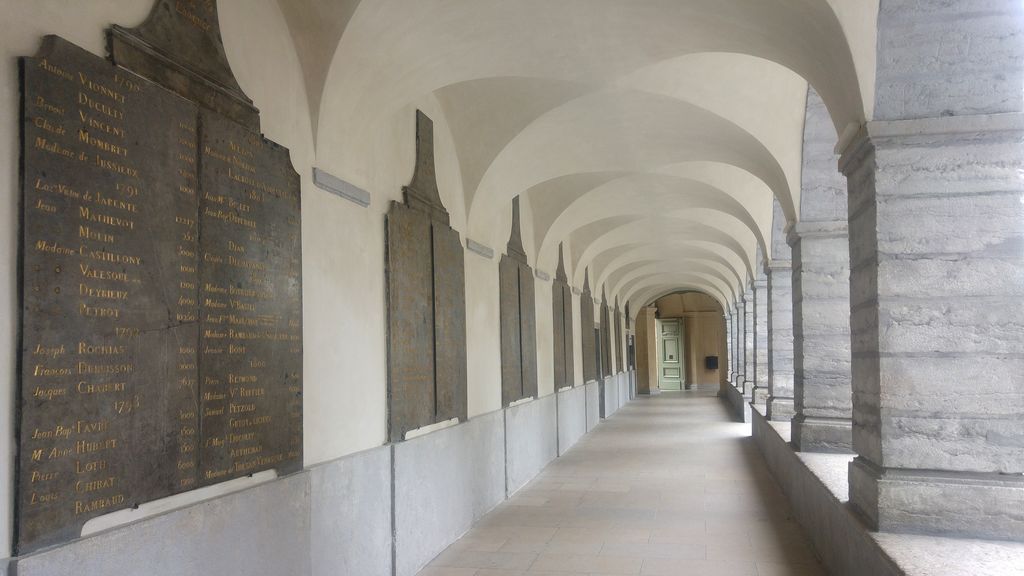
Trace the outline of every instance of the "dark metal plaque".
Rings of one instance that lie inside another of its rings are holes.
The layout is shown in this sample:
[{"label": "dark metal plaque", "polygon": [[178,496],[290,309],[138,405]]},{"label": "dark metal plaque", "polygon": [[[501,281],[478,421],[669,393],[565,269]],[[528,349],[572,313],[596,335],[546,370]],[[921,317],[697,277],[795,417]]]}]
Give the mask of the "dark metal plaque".
[{"label": "dark metal plaque", "polygon": [[555,388],[574,385],[574,379],[573,306],[572,291],[568,285],[564,262],[563,245],[559,244],[559,257],[553,287],[554,342],[555,382]]},{"label": "dark metal plaque", "polygon": [[623,355],[622,355],[624,344],[622,329],[622,319],[620,313],[618,301],[616,297],[614,309],[614,353],[616,360],[616,369],[620,372],[625,370],[623,362]]},{"label": "dark metal plaque", "polygon": [[138,74],[253,130],[259,130],[259,113],[238,85],[227,60],[219,27],[219,18],[216,0],[156,0],[148,18],[136,28],[113,26],[109,34],[109,46],[113,63],[132,70]]},{"label": "dark metal plaque", "polygon": [[520,319],[522,382],[521,398],[537,397],[538,392],[536,329],[535,304],[535,283],[533,270],[523,262],[519,267],[519,289]]},{"label": "dark metal plaque", "polygon": [[599,380],[599,362],[598,351],[595,338],[592,336],[595,332],[594,303],[589,289],[585,286],[581,299],[581,316],[583,375],[585,382]]},{"label": "dark metal plaque", "polygon": [[390,437],[393,442],[403,441],[405,432],[433,423],[435,411],[434,360],[433,277],[431,233],[431,222],[420,213],[394,201],[387,216],[387,270],[389,331],[388,338]]},{"label": "dark metal plaque", "polygon": [[468,417],[465,293],[464,251],[457,231],[435,220],[432,225],[433,253],[435,372],[436,399],[437,403],[435,421],[439,422],[455,418],[465,421]]},{"label": "dark metal plaque", "polygon": [[36,57],[23,59],[23,312],[17,520],[17,554],[79,536],[80,527],[90,518],[193,487],[196,481],[197,408],[196,299],[195,106],[56,37],[48,37]]},{"label": "dark metal plaque", "polygon": [[[58,38],[48,37],[36,57],[23,59],[22,224],[22,322],[18,480],[16,503],[16,555],[74,538],[88,519],[216,481],[273,468],[284,474],[302,466],[302,376],[299,181],[283,149],[169,91]],[[220,405],[228,414],[219,423],[214,416]],[[229,473],[206,475],[226,467]]]},{"label": "dark metal plaque", "polygon": [[557,279],[553,283],[552,289],[553,361],[553,374],[554,386],[556,390],[573,383],[566,376],[565,316],[564,295],[564,283]]},{"label": "dark metal plaque", "polygon": [[522,364],[523,349],[520,337],[521,328],[519,282],[519,263],[507,255],[502,255],[499,264],[499,313],[500,335],[502,404],[506,406],[522,398],[523,383]]},{"label": "dark metal plaque", "polygon": [[566,385],[571,385],[575,382],[574,377],[575,373],[574,362],[574,331],[573,308],[573,298],[572,289],[567,285],[563,285],[562,290],[564,322],[565,376],[565,381]]},{"label": "dark metal plaque", "polygon": [[602,293],[601,301],[601,377],[611,376],[611,323],[608,318],[608,300]]},{"label": "dark metal plaque", "polygon": [[501,348],[502,394],[503,406],[521,399],[537,396],[536,333],[534,276],[532,268],[528,265],[527,256],[522,244],[520,225],[520,205],[518,196],[512,201],[512,220],[510,237],[505,252],[499,263],[499,293]]},{"label": "dark metal plaque", "polygon": [[210,484],[273,468],[284,474],[301,468],[302,438],[302,354],[301,261],[299,177],[291,167],[287,151],[240,125],[207,110],[201,113],[200,162],[201,167],[200,228],[201,232],[199,292],[200,319],[199,372],[202,444],[200,448],[200,484]]},{"label": "dark metal plaque", "polygon": [[449,216],[440,199],[435,176],[432,121],[418,109],[416,115],[416,161],[412,181],[403,189],[405,204],[392,202],[387,219],[387,257],[389,372],[389,437],[392,442],[402,441],[408,431],[456,417],[464,421],[468,415],[467,393],[465,285],[464,253],[458,233],[448,225]]}]

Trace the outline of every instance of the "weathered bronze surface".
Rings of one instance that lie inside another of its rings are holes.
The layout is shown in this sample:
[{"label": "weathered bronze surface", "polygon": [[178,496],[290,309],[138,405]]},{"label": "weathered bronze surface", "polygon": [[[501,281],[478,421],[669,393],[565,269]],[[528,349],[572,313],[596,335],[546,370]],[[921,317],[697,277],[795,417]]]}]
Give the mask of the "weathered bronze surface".
[{"label": "weathered bronze surface", "polygon": [[502,256],[499,263],[499,295],[502,404],[506,406],[515,401],[537,395],[535,292],[532,268],[528,265],[525,251],[522,245],[520,226],[519,197],[515,197],[512,204],[512,223],[510,237],[507,246],[507,254]]},{"label": "weathered bronze surface", "polygon": [[520,330],[522,345],[522,387],[521,398],[537,397],[538,389],[535,302],[535,283],[533,269],[524,264],[520,264],[519,271]]},{"label": "weathered bronze surface", "polygon": [[135,29],[113,25],[108,36],[110,53],[114,63],[132,71],[253,130],[259,130],[259,112],[239,86],[231,70],[225,53],[220,31],[216,0],[157,0],[146,20]]},{"label": "weathered bronze surface", "polygon": [[201,111],[200,164],[201,170],[199,282],[200,327],[199,372],[202,442],[200,449],[200,484],[211,484],[273,467],[284,474],[301,468],[302,428],[302,358],[301,257],[299,207],[299,179],[288,160],[288,151],[214,112]]},{"label": "weathered bronze surface", "polygon": [[194,143],[197,107],[56,37],[47,37],[36,57],[23,59],[23,296],[21,410],[17,509],[18,553],[74,538],[88,518],[196,486],[197,427],[197,305],[194,272],[197,266],[194,229],[198,209],[188,164],[195,161],[195,151],[180,141]]},{"label": "weathered bronze surface", "polygon": [[[22,554],[77,537],[88,519],[203,485],[273,468],[284,474],[302,467],[302,356],[299,180],[285,150],[263,139],[259,134],[173,92],[56,37],[47,37],[36,57],[22,59],[22,318],[15,554]],[[162,56],[170,62],[178,56],[170,51]]]},{"label": "weathered bronze surface", "polygon": [[619,306],[618,297],[616,296],[613,313],[614,319],[614,340],[612,344],[614,348],[614,353],[616,360],[615,368],[619,371],[624,371],[623,356],[624,341],[622,327],[622,319]]},{"label": "weathered bronze surface", "polygon": [[628,369],[631,370],[635,369],[635,356],[633,347],[634,345],[634,336],[628,334],[630,323],[631,325],[631,315],[629,302],[627,301],[624,308],[625,320],[625,327],[627,334],[627,356],[626,360]]},{"label": "weathered bronze surface", "polygon": [[522,345],[520,337],[521,329],[519,291],[519,262],[504,254],[499,261],[499,314],[500,336],[502,402],[503,406],[522,398]]},{"label": "weathered bronze surface", "polygon": [[599,355],[597,344],[594,336],[595,330],[594,303],[589,284],[589,270],[585,270],[585,279],[581,297],[581,317],[583,372],[585,382],[599,380]]},{"label": "weathered bronze surface", "polygon": [[430,238],[431,226],[429,219],[425,219],[405,205],[393,203],[387,218],[387,245],[389,340],[389,401],[391,436],[396,441],[403,439],[406,431],[418,428],[433,422],[435,410],[434,363],[434,341],[431,243],[423,241]]},{"label": "weathered bronze surface", "polygon": [[571,289],[568,285],[563,256],[563,248],[560,243],[558,265],[552,289],[553,315],[553,342],[554,384],[556,389],[574,385],[573,338],[573,306]]},{"label": "weathered bronze surface", "polygon": [[606,296],[602,288],[602,295],[600,309],[600,333],[601,377],[606,377],[612,374],[611,346],[612,332],[613,328],[610,319],[609,309]]},{"label": "weathered bronze surface", "polygon": [[435,177],[432,121],[421,112],[416,111],[417,157],[413,180],[404,190],[405,203],[392,202],[386,221],[388,332],[388,380],[389,436],[392,442],[403,441],[407,431],[454,418],[467,419],[466,330],[464,252],[457,232],[448,225],[449,215],[440,200]]},{"label": "weathered bronze surface", "polygon": [[433,236],[434,321],[435,384],[437,401],[436,423],[458,417],[463,422],[468,418],[465,293],[464,251],[457,231],[435,220],[432,224]]}]

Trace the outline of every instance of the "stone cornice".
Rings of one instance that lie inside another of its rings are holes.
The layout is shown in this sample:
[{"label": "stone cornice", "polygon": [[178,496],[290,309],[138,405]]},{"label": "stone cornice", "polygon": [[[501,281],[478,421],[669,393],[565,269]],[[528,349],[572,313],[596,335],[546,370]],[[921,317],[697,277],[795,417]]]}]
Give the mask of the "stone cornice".
[{"label": "stone cornice", "polygon": [[848,222],[844,220],[835,220],[833,221],[801,221],[791,228],[787,236],[787,241],[792,248],[798,241],[804,238],[838,238],[848,236]]},{"label": "stone cornice", "polygon": [[1024,113],[1006,113],[1000,114],[936,117],[929,118],[887,121],[872,121],[864,124],[856,134],[840,152],[839,167],[840,171],[847,175],[876,145],[883,144],[889,146],[904,145],[913,140],[933,140],[937,137],[954,140],[967,139],[975,139],[980,136],[1006,132],[1024,132]]}]

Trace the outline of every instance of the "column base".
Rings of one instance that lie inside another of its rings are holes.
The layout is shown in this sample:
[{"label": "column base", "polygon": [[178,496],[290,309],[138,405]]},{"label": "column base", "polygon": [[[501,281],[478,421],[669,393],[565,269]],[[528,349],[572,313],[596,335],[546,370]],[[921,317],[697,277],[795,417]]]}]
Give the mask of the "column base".
[{"label": "column base", "polygon": [[821,418],[807,416],[798,414],[792,418],[792,443],[795,450],[802,452],[837,453],[853,453],[852,430],[852,423],[850,419]]},{"label": "column base", "polygon": [[767,418],[771,421],[790,421],[796,415],[793,398],[769,396],[767,400]]},{"label": "column base", "polygon": [[752,391],[751,396],[751,401],[755,404],[766,404],[768,399],[770,390],[766,387],[762,386],[755,386]]},{"label": "column base", "polygon": [[1024,541],[1024,476],[940,471],[905,470],[879,467],[862,457],[857,457],[849,465],[850,504],[867,519],[870,527],[880,531],[1016,541]]}]

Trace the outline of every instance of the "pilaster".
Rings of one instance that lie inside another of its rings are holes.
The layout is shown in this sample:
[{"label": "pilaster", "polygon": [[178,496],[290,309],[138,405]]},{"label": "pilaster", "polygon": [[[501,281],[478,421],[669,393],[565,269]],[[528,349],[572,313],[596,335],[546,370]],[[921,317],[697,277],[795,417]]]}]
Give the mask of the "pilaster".
[{"label": "pilaster", "polygon": [[794,354],[793,329],[792,262],[788,260],[772,260],[768,266],[768,355],[769,393],[767,401],[767,416],[770,420],[781,421],[789,421],[795,415],[794,400]]},{"label": "pilaster", "polygon": [[790,231],[789,241],[793,251],[792,276],[794,348],[794,409],[792,441],[796,450],[811,452],[852,452],[851,418],[852,414],[850,352],[849,255],[847,223],[843,221],[802,221]]},{"label": "pilaster", "polygon": [[853,442],[858,456],[850,467],[850,502],[879,530],[1024,540],[1024,225],[1024,114],[999,114],[869,123],[840,164],[849,181],[853,355]]},{"label": "pilaster", "polygon": [[769,321],[768,280],[766,273],[761,272],[754,283],[755,317],[755,336],[754,340],[755,350],[755,369],[754,386],[751,392],[751,398],[754,403],[761,404],[766,402],[769,394],[768,337],[768,325]]},{"label": "pilaster", "polygon": [[756,337],[755,314],[756,305],[753,284],[744,292],[744,315],[743,322],[744,326],[743,335],[744,366],[742,386],[738,388],[748,400],[751,397],[756,377]]},{"label": "pilaster", "polygon": [[742,392],[745,375],[746,364],[745,341],[745,303],[742,293],[736,304],[734,339],[735,360],[736,366],[732,383],[734,387]]}]

